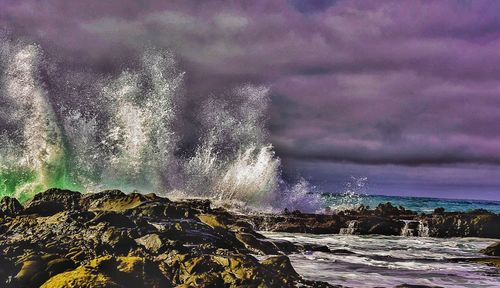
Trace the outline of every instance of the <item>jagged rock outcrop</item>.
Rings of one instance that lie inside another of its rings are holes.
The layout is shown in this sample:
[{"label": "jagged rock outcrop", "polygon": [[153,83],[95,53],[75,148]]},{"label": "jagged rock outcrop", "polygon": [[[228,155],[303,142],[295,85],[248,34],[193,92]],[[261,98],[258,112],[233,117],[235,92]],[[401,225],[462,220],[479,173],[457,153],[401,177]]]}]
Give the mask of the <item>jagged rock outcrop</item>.
[{"label": "jagged rock outcrop", "polygon": [[[298,211],[273,214],[236,215],[221,208],[212,208],[209,200],[189,199],[174,201],[152,194],[124,193],[115,189],[93,194],[83,194],[66,190],[51,189],[37,195],[22,206],[15,198],[4,197],[0,203],[0,287],[298,287],[334,287],[327,283],[305,280],[296,273],[286,254],[316,251],[338,254],[352,254],[352,251],[311,244],[294,244],[287,241],[269,239],[255,231],[260,230],[288,232],[401,235],[410,236],[459,237],[466,236],[500,238],[500,215],[478,210],[467,213],[455,213],[437,209],[431,214],[420,214],[386,203],[372,209],[365,207],[333,214],[305,214]],[[492,258],[477,259],[489,265],[498,265],[498,243],[482,250]],[[259,259],[251,255],[261,255]]]},{"label": "jagged rock outcrop", "polygon": [[16,198],[12,198],[7,196],[3,197],[0,201],[0,217],[5,217],[5,216],[9,217],[14,216],[18,214],[24,209],[23,207]]},{"label": "jagged rock outcrop", "polygon": [[488,265],[493,266],[500,268],[500,241],[496,242],[491,245],[479,251],[484,254],[493,257],[483,258],[478,258],[471,260],[474,262]]},{"label": "jagged rock outcrop", "polygon": [[419,214],[401,207],[396,207],[389,203],[379,205],[374,209],[368,209],[363,206],[358,209],[343,211],[331,214],[307,214],[296,211],[292,213],[286,212],[279,215],[256,215],[248,216],[247,219],[252,222],[257,230],[267,231],[324,234],[354,234],[365,235],[374,234],[412,236],[447,237],[479,237],[500,239],[500,215],[480,209],[469,212],[446,212],[442,209],[437,209],[431,214]]},{"label": "jagged rock outcrop", "polygon": [[[286,254],[306,250],[326,251],[327,247],[312,246],[308,247],[298,246],[286,241],[271,240],[254,231],[253,226],[242,217],[237,217],[222,209],[212,209],[208,200],[185,200],[176,202],[151,194],[145,195],[136,193],[126,194],[116,190],[84,195],[66,190],[52,189],[37,195],[22,206],[15,199],[6,197],[0,201],[0,275],[0,287],[194,287],[297,287],[334,287],[326,283],[304,280],[295,272]],[[254,254],[262,255],[262,260],[255,259]]]},{"label": "jagged rock outcrop", "polygon": [[481,250],[480,252],[486,255],[493,256],[500,256],[500,241],[499,241]]},{"label": "jagged rock outcrop", "polygon": [[69,211],[74,210],[79,208],[81,195],[80,193],[75,193],[69,190],[55,189],[50,189],[42,193],[37,194],[29,201],[25,204],[23,212],[24,215],[36,214],[42,216],[49,216],[66,210]]},{"label": "jagged rock outcrop", "polygon": [[257,230],[269,231],[300,233],[323,234],[338,234],[343,226],[346,225],[346,220],[337,215],[299,213],[295,212],[296,213],[290,213],[278,215],[258,215],[244,216],[247,220],[252,222]]}]

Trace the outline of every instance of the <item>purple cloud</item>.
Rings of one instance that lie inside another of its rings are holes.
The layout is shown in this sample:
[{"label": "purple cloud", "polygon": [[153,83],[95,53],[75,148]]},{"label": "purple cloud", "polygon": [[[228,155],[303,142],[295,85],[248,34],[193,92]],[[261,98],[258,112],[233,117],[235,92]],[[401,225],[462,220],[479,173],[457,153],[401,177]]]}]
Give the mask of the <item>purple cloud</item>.
[{"label": "purple cloud", "polygon": [[363,164],[389,164],[406,165],[471,163],[499,165],[500,159],[500,101],[500,4],[496,1],[474,1],[460,0],[438,1],[327,1],[310,2],[306,1],[115,1],[21,1],[5,0],[0,2],[0,23],[12,37],[20,37],[41,43],[47,53],[59,59],[74,71],[95,71],[99,73],[111,73],[133,63],[145,45],[167,47],[175,52],[188,75],[188,106],[207,95],[221,93],[238,83],[253,82],[269,85],[273,94],[272,115],[270,120],[271,136],[279,155],[287,159],[316,159],[353,162]]}]

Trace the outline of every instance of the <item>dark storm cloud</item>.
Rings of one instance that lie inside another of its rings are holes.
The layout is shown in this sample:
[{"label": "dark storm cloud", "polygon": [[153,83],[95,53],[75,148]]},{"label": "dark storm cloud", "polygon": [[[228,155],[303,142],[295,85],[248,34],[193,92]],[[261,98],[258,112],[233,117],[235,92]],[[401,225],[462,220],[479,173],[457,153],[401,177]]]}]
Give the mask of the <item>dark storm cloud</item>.
[{"label": "dark storm cloud", "polygon": [[407,195],[425,197],[433,197],[457,199],[473,199],[498,200],[498,188],[500,184],[500,171],[499,166],[495,166],[468,164],[431,166],[433,165],[413,166],[389,165],[365,165],[346,163],[338,163],[326,161],[302,160],[293,159],[284,162],[285,169],[295,169],[289,173],[305,175],[309,175],[308,180],[321,186],[321,191],[342,193],[347,189],[346,184],[358,179],[367,178],[367,187],[357,192],[384,195]]},{"label": "dark storm cloud", "polygon": [[189,77],[187,85],[187,105],[196,105],[198,99],[209,94],[219,94],[237,83],[251,82],[269,85],[273,94],[272,114],[270,119],[271,139],[282,158],[316,159],[362,163],[412,165],[466,162],[498,164],[500,160],[500,33],[500,5],[498,1],[306,1],[292,0],[270,1],[67,1],[16,1],[2,0],[0,4],[0,23],[12,37],[20,37],[41,43],[42,47],[73,71],[89,76],[92,72],[111,73],[133,63],[146,45],[172,48]]},{"label": "dark storm cloud", "polygon": [[303,13],[313,13],[317,12],[322,11],[333,5],[338,1],[334,0],[318,0],[314,1],[304,0],[289,0],[289,4],[290,3],[299,11]]}]

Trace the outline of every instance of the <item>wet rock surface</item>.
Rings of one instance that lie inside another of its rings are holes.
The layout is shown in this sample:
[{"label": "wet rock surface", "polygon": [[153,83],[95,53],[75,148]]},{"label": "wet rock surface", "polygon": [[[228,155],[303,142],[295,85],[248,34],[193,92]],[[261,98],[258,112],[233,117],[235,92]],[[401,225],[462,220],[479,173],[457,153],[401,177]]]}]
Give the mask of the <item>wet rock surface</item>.
[{"label": "wet rock surface", "polygon": [[[328,247],[314,246],[308,247],[298,246],[286,241],[271,240],[254,231],[253,226],[246,218],[235,216],[222,209],[212,209],[208,200],[186,200],[175,202],[152,194],[144,195],[135,193],[125,194],[116,190],[84,195],[66,190],[52,189],[37,195],[22,206],[15,199],[6,197],[0,201],[0,287],[314,287],[335,287],[327,283],[305,280],[296,273],[286,254],[303,251],[327,251]],[[321,223],[321,228],[337,224],[333,219]]]},{"label": "wet rock surface", "polygon": [[495,256],[500,256],[500,241],[497,242],[489,246],[484,249],[483,249],[479,252],[486,254],[484,255]]},{"label": "wet rock surface", "polygon": [[[174,201],[152,194],[124,193],[115,189],[93,194],[83,194],[66,190],[50,189],[22,205],[14,198],[5,197],[0,200],[0,287],[341,287],[322,282],[306,280],[296,273],[286,254],[319,252],[346,255],[355,253],[344,249],[331,249],[326,246],[311,244],[298,245],[287,241],[268,239],[255,230],[323,234],[370,234],[445,237],[477,237],[500,238],[500,215],[478,210],[467,213],[455,213],[437,209],[431,214],[420,214],[386,203],[372,209],[365,208],[328,214],[305,214],[298,211],[275,214],[242,215],[231,213],[221,208],[212,208],[209,200],[189,199]],[[466,260],[498,266],[499,242],[481,251],[492,257]]]},{"label": "wet rock surface", "polygon": [[255,229],[265,231],[322,234],[350,234],[363,235],[378,234],[390,236],[398,235],[405,236],[456,237],[476,237],[500,239],[500,214],[495,214],[481,209],[468,212],[447,212],[441,208],[436,209],[432,214],[419,214],[401,207],[396,207],[389,203],[379,205],[373,209],[362,206],[356,209],[327,214],[308,214],[297,211],[291,213],[286,211],[279,215],[259,215],[247,216],[248,221],[254,223]]},{"label": "wet rock surface", "polygon": [[24,209],[23,207],[16,198],[7,197],[3,197],[0,201],[0,217],[5,216],[13,216],[18,214]]}]

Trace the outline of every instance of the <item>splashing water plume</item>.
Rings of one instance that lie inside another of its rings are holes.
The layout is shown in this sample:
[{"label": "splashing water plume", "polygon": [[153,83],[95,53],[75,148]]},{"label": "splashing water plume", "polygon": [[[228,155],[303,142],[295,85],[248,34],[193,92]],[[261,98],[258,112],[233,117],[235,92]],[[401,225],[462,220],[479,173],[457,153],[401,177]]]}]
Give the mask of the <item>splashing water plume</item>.
[{"label": "splashing water plume", "polygon": [[[20,124],[21,128],[13,140],[4,134],[2,138],[7,140],[7,145],[2,145],[6,151],[1,155],[2,164],[0,175],[2,180],[0,190],[3,195],[14,195],[22,200],[37,191],[51,187],[57,187],[78,188],[78,185],[70,180],[67,144],[60,128],[56,123],[56,117],[46,92],[40,83],[36,68],[39,63],[40,49],[34,45],[29,45],[18,49],[7,63],[7,68],[4,74],[2,87],[8,99],[14,110],[12,114],[12,120]],[[22,143],[15,143],[15,138],[22,138]]]},{"label": "splashing water plume", "polygon": [[330,207],[330,211],[341,211],[355,209],[359,208],[362,205],[364,197],[366,197],[366,192],[368,188],[368,177],[357,177],[351,176],[350,180],[346,184],[344,190],[340,193],[332,194],[327,196],[327,202]]},{"label": "splashing water plume", "polygon": [[[58,79],[51,76],[41,48],[36,45],[5,41],[0,47],[1,91],[0,120],[0,196],[14,196],[24,201],[36,193],[52,187],[73,189],[90,192],[113,188],[129,191],[135,190],[165,194],[181,191],[183,195],[210,198],[223,201],[238,201],[250,206],[313,210],[317,208],[318,200],[310,196],[310,185],[304,180],[291,186],[281,181],[280,162],[267,138],[265,124],[270,90],[266,87],[247,84],[230,90],[232,103],[212,96],[203,102],[195,120],[201,124],[197,146],[192,153],[178,153],[184,136],[175,128],[181,120],[185,73],[178,69],[174,55],[167,51],[147,49],[138,68],[128,68],[117,75],[105,77],[92,83],[86,83],[88,97],[79,106],[62,101],[53,90]],[[83,96],[74,95],[75,100]]]}]

